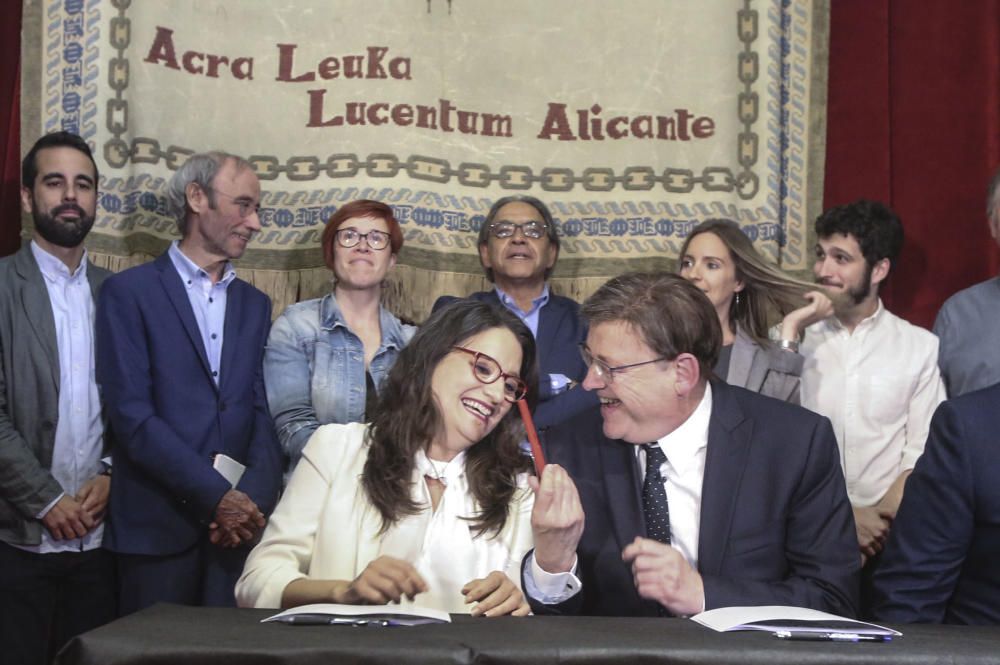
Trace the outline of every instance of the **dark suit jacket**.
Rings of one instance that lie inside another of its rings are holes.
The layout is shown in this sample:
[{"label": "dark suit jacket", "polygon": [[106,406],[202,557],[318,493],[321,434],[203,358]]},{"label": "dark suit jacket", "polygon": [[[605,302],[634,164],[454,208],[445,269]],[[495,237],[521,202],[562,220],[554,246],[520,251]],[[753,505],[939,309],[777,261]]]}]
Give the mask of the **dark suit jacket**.
[{"label": "dark suit jacket", "polygon": [[[829,420],[810,411],[713,380],[713,407],[709,427],[699,532],[698,569],[704,581],[706,609],[751,605],[794,605],[854,617],[858,606],[859,561],[852,510],[846,492],[835,438]],[[577,551],[582,591],[560,605],[547,606],[531,601],[535,613],[631,616],[657,616],[657,604],[639,598],[630,569],[621,559],[622,549],[645,531],[640,494],[641,482],[633,444],[604,438],[600,411],[595,409],[567,424],[550,429],[545,436],[546,460],[564,466],[576,483],[586,516],[585,529]]]},{"label": "dark suit jacket", "polygon": [[[561,374],[578,383],[582,383],[587,371],[579,351],[579,343],[585,341],[588,330],[579,315],[579,305],[571,299],[550,293],[549,300],[540,311],[536,340],[539,371],[539,402],[533,415],[536,427],[541,429],[566,421],[598,403],[596,396],[584,390],[578,385],[563,393],[552,395],[548,374]],[[499,307],[504,307],[495,291],[471,293],[470,298]],[[452,296],[442,296],[435,303],[431,311],[435,311],[459,298]]]},{"label": "dark suit jacket", "polygon": [[906,483],[904,496],[874,580],[874,614],[879,620],[904,623],[1000,624],[1000,430],[1000,384],[942,402],[933,417],[926,447]]},{"label": "dark suit jacket", "polygon": [[154,261],[125,271],[106,280],[97,313],[97,378],[109,413],[116,451],[105,546],[113,551],[132,554],[165,555],[184,551],[204,537],[218,502],[231,486],[212,466],[214,453],[224,453],[248,466],[237,488],[248,495],[266,515],[274,508],[280,484],[281,453],[267,408],[262,378],[262,355],[270,324],[269,298],[239,278],[228,287],[219,387],[213,381],[194,314],[180,277],[166,252]]},{"label": "dark suit jacket", "polygon": [[[58,413],[60,373],[55,324],[47,288],[30,246],[26,244],[14,255],[0,260],[0,541],[23,545],[37,545],[41,542],[42,523],[34,517],[62,493],[63,489],[50,472]],[[88,263],[87,276],[95,303],[102,284],[111,273]]]}]

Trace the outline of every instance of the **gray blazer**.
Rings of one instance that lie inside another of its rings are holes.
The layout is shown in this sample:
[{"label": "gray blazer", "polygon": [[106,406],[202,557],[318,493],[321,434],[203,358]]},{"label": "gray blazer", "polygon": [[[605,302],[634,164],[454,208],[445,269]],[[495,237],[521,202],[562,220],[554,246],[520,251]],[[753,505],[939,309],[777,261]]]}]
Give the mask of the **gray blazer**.
[{"label": "gray blazer", "polygon": [[[14,255],[0,259],[0,541],[14,544],[35,545],[40,544],[42,525],[34,516],[55,499],[63,490],[50,473],[58,414],[59,369],[55,325],[47,289],[30,247],[26,244]],[[88,262],[87,274],[95,301],[101,284],[110,273]]]},{"label": "gray blazer", "polygon": [[800,404],[800,377],[804,363],[804,358],[801,354],[781,349],[774,345],[764,348],[755,343],[741,328],[738,328],[732,349],[726,382],[761,394],[794,404]]}]

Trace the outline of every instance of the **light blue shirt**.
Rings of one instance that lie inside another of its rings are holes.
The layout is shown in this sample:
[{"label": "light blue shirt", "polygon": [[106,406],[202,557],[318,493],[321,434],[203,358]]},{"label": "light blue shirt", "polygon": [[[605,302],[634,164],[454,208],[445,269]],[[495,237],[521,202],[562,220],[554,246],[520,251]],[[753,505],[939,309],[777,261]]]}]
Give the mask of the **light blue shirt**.
[{"label": "light blue shirt", "polygon": [[[521,309],[514,299],[497,286],[494,287],[501,303],[524,322],[537,340],[540,315],[541,309],[548,303],[550,295],[549,286],[545,282],[541,295],[532,300],[531,310],[525,311]],[[570,379],[562,374],[548,374],[547,379],[550,385],[551,394],[555,395],[569,388]],[[540,376],[540,380],[546,380],[545,376]]]},{"label": "light blue shirt", "polygon": [[546,282],[539,297],[533,299],[531,309],[527,311],[521,309],[513,298],[507,294],[499,287],[495,287],[500,302],[508,309],[520,318],[528,327],[531,331],[533,336],[537,338],[540,313],[541,308],[549,302],[549,287]]},{"label": "light blue shirt", "polygon": [[[58,417],[50,472],[64,492],[35,517],[40,519],[66,494],[76,496],[85,483],[99,474],[102,469],[103,428],[100,400],[95,378],[93,331],[95,308],[90,285],[86,275],[87,257],[85,250],[78,268],[71,274],[67,266],[58,258],[48,253],[32,240],[30,247],[45,282],[54,319],[59,363]],[[43,554],[48,553],[91,550],[100,547],[104,528],[103,523],[82,538],[55,540],[47,529],[43,529],[39,546],[19,546],[24,550]]]},{"label": "light blue shirt", "polygon": [[215,384],[219,386],[220,376],[221,355],[224,338],[224,329],[228,287],[236,277],[236,272],[231,263],[227,262],[223,268],[223,277],[213,284],[211,276],[187,257],[179,248],[179,242],[174,240],[168,250],[168,254],[183,283],[196,320]]}]

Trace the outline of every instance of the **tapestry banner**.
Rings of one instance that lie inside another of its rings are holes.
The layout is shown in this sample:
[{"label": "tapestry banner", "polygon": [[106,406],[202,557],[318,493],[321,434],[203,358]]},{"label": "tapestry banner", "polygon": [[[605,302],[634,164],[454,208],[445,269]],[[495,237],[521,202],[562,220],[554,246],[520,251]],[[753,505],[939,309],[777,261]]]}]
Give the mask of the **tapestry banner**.
[{"label": "tapestry banner", "polygon": [[251,161],[262,181],[261,231],[239,264],[240,273],[275,298],[275,314],[288,303],[327,291],[330,279],[318,243],[323,226],[338,205],[368,197],[390,203],[403,227],[405,244],[386,296],[398,313],[421,320],[438,294],[463,294],[485,286],[476,248],[476,235],[493,200],[512,194],[531,194],[549,204],[563,243],[554,279],[556,290],[582,299],[608,277],[630,269],[672,269],[682,241],[696,223],[711,217],[735,218],[763,254],[791,273],[808,268],[811,220],[820,212],[824,146],[828,0],[633,0],[621,4],[586,0],[172,0],[24,0],[22,148],[42,134],[64,128],[80,133],[93,146],[101,173],[98,218],[87,244],[92,254],[114,270],[147,259],[178,235],[165,211],[164,185],[189,153],[218,148]]}]

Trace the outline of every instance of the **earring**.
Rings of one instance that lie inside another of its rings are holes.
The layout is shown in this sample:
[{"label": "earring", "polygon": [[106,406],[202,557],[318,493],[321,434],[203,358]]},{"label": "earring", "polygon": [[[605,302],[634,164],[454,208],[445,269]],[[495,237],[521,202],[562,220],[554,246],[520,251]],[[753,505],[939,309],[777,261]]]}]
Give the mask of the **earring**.
[{"label": "earring", "polygon": [[735,297],[735,305],[738,307],[740,303],[740,292],[736,292]]}]

